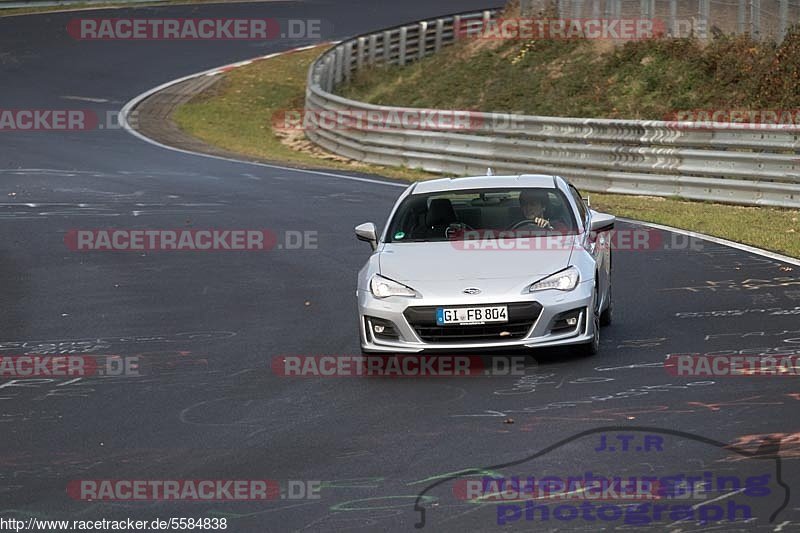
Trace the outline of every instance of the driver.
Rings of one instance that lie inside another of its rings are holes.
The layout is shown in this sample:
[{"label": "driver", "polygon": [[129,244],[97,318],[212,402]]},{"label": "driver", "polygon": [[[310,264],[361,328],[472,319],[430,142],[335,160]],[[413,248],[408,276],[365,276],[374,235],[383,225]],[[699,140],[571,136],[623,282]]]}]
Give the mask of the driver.
[{"label": "driver", "polygon": [[520,207],[526,219],[541,228],[550,229],[554,229],[546,213],[546,208],[549,203],[547,191],[528,189],[522,191],[519,196]]},{"label": "driver", "polygon": [[525,217],[525,220],[538,227],[547,230],[566,231],[567,227],[557,214],[548,212],[551,204],[547,190],[538,189],[524,189],[519,196],[520,207]]}]

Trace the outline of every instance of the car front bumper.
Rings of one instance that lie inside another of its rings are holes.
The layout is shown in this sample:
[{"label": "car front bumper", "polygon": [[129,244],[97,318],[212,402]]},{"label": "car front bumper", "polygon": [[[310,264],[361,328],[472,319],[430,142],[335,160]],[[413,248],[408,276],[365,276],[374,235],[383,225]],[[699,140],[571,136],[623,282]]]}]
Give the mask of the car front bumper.
[{"label": "car front bumper", "polygon": [[[515,298],[492,299],[490,295],[466,299],[462,297],[429,299],[419,298],[391,297],[382,299],[374,297],[370,291],[357,290],[361,345],[363,351],[373,353],[416,353],[424,351],[439,351],[551,347],[587,343],[593,341],[594,327],[591,315],[594,304],[594,285],[592,281],[581,282],[573,291],[548,290],[529,294],[521,294]],[[510,316],[513,308],[530,308],[523,305],[537,303],[541,308],[528,329],[525,319],[518,321],[516,334],[511,326],[497,335],[493,332],[504,329],[499,325],[494,327],[468,326],[444,326],[437,328],[421,326],[419,322],[412,323],[413,317],[421,313],[406,313],[409,308],[423,308],[508,305]],[[573,327],[552,330],[558,319],[564,318],[565,314],[577,317],[577,324]],[[392,328],[384,328],[384,334],[378,334],[373,330],[376,323],[383,325],[391,324]],[[467,333],[463,336],[450,336],[453,327]],[[425,334],[433,330],[442,333],[435,338]],[[476,338],[472,338],[471,332],[481,332]]]}]

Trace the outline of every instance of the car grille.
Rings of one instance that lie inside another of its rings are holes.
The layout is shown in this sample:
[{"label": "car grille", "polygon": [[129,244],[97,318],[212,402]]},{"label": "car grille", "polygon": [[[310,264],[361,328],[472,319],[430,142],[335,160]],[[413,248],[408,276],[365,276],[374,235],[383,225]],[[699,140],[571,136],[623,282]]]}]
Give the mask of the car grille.
[{"label": "car grille", "polygon": [[[442,306],[424,306],[407,308],[403,314],[422,341],[431,343],[478,342],[505,341],[524,338],[528,333],[541,313],[542,307],[538,302],[518,302],[507,304],[485,304],[486,306],[499,305],[507,305],[509,321],[505,323],[492,323],[481,325],[460,325],[440,326],[436,324],[436,308]],[[448,308],[475,307],[476,305],[467,306],[447,306]]]}]

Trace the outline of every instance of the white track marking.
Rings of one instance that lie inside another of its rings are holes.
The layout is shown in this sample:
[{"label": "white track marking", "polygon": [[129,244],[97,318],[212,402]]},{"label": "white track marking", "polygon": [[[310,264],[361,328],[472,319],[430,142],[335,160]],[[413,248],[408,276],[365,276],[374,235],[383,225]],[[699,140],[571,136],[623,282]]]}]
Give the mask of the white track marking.
[{"label": "white track marking", "polygon": [[691,231],[653,223],[623,218],[617,218],[621,221],[683,235],[711,242],[743,251],[790,264],[800,266],[800,259],[794,258],[740,243]]},{"label": "white track marking", "polygon": [[105,103],[109,101],[109,100],[101,98],[85,97],[77,96],[65,95],[60,97],[63,99],[70,100],[84,101],[96,103]]}]

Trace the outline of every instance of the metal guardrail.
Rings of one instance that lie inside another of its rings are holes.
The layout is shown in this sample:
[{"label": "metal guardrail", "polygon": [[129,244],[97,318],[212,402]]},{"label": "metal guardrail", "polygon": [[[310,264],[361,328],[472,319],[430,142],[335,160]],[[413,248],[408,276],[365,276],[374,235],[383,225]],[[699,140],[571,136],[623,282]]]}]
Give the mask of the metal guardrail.
[{"label": "metal guardrail", "polygon": [[131,3],[132,4],[159,2],[164,0],[26,0],[22,1],[10,0],[0,0],[0,10],[7,9],[32,8],[45,7],[58,7],[62,6],[66,7],[79,5],[89,7],[96,4],[118,4],[122,5]]},{"label": "metal guardrail", "polygon": [[520,0],[520,10],[523,16],[536,16],[544,10],[552,9],[560,18],[583,19],[613,18],[658,20],[671,36],[687,37],[689,33],[700,39],[711,38],[715,30],[728,34],[747,34],[757,40],[764,39],[782,41],[789,28],[800,21],[800,4],[795,0]]},{"label": "metal guardrail", "polygon": [[[459,24],[471,20],[492,18],[493,10],[422,21],[354,38],[338,44],[321,55],[309,68],[306,93],[306,136],[321,147],[339,155],[374,164],[420,168],[427,171],[459,175],[482,174],[491,166],[497,173],[541,173],[562,175],[584,190],[599,192],[669,196],[741,204],[800,208],[800,128],[784,126],[754,128],[743,123],[714,128],[690,122],[647,121],[548,117],[469,112],[471,122],[480,126],[471,130],[435,131],[405,127],[399,117],[406,113],[420,113],[418,109],[374,105],[335,96],[334,89],[366,65],[403,65],[436,52],[457,39]],[[319,116],[339,117],[334,120],[319,120]],[[362,122],[352,120],[353,116],[364,117]]]}]

